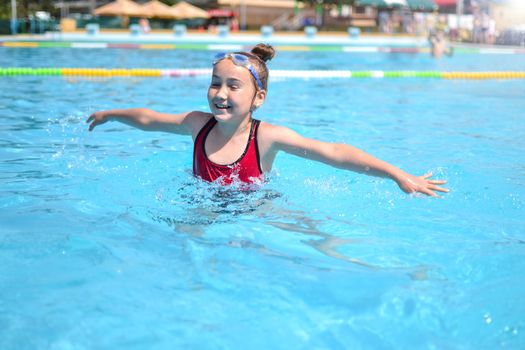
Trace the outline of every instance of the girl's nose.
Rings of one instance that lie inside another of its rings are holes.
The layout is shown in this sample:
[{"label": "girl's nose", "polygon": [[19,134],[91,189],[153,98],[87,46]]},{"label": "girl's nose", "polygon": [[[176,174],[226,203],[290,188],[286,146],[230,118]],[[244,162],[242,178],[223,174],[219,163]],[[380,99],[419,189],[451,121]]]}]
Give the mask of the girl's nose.
[{"label": "girl's nose", "polygon": [[226,99],[227,95],[227,87],[225,85],[221,85],[219,89],[217,90],[216,97],[223,99]]}]

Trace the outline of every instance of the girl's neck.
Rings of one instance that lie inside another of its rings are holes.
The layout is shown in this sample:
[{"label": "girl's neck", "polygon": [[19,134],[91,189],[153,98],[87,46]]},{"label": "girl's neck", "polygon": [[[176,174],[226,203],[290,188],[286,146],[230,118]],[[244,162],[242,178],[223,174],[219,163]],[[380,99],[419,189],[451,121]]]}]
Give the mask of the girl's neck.
[{"label": "girl's neck", "polygon": [[235,137],[234,136],[243,134],[249,129],[251,125],[252,119],[251,115],[242,120],[239,124],[233,123],[218,123],[215,127],[220,134],[227,138]]}]

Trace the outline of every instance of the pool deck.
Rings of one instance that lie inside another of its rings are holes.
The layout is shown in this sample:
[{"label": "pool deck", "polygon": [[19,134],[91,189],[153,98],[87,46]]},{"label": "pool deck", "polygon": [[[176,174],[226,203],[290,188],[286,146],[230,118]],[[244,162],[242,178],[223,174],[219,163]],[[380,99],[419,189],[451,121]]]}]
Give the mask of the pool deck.
[{"label": "pool deck", "polygon": [[[302,32],[276,32],[269,36],[265,36],[258,32],[230,33],[226,35],[194,31],[189,31],[183,35],[176,35],[172,30],[158,30],[145,34],[133,34],[125,30],[101,30],[97,35],[89,34],[84,31],[77,30],[76,32],[48,32],[42,35],[30,35],[0,36],[0,46],[33,46],[37,47],[48,46],[61,46],[61,43],[71,45],[68,47],[101,48],[105,47],[122,48],[154,48],[161,49],[188,48],[217,50],[238,50],[263,42],[277,46],[282,49],[302,51],[317,50],[339,50],[353,52],[367,52],[382,51],[414,53],[423,50],[428,50],[428,39],[422,36],[365,34],[353,38],[346,32],[318,32],[315,36],[309,37]],[[467,53],[520,54],[525,54],[525,47],[485,45],[462,43],[450,43],[454,48]]]},{"label": "pool deck", "polygon": [[302,32],[275,33],[270,36],[264,36],[257,32],[233,33],[223,36],[215,34],[192,32],[182,35],[176,35],[171,31],[157,31],[146,34],[133,35],[126,31],[103,31],[96,35],[90,35],[85,32],[78,31],[73,33],[49,32],[43,35],[30,35],[0,36],[0,41],[45,41],[106,42],[153,43],[167,43],[171,44],[184,43],[252,45],[261,42],[284,45],[318,45],[383,46],[427,46],[427,38],[419,37],[402,36],[396,37],[375,35],[369,36],[351,37],[344,33],[319,33],[313,37],[308,37]]}]

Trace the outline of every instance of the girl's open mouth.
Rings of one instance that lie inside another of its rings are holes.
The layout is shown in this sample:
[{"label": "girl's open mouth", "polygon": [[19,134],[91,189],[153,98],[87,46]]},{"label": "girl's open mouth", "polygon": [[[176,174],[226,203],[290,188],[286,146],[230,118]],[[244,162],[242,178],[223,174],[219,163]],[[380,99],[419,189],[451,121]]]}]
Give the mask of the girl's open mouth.
[{"label": "girl's open mouth", "polygon": [[226,104],[215,104],[215,107],[218,109],[224,109],[222,110],[227,109],[231,107]]}]

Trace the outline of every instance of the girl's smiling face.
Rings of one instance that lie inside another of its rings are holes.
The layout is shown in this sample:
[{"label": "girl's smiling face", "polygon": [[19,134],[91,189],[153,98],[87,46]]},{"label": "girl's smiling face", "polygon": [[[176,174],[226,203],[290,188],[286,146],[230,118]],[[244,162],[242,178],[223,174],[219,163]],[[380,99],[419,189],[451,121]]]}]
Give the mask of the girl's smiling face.
[{"label": "girl's smiling face", "polygon": [[260,106],[263,102],[265,97],[265,91],[256,89],[254,81],[249,70],[245,67],[236,65],[229,59],[225,59],[214,65],[211,84],[208,90],[208,100],[211,111],[218,121],[236,119],[240,121],[251,114],[253,110],[252,106],[256,108]]}]

